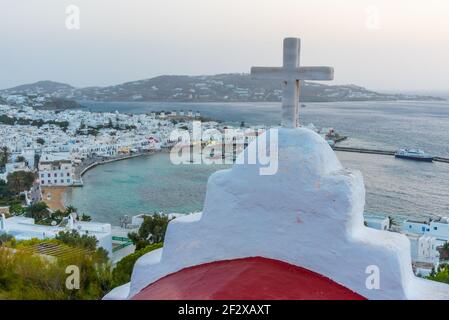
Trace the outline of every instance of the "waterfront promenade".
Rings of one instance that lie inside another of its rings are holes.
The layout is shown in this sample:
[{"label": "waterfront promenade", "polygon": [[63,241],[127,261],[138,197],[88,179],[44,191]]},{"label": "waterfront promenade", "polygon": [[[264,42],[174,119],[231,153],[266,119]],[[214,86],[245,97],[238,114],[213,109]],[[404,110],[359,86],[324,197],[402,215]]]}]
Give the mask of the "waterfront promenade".
[{"label": "waterfront promenade", "polygon": [[154,154],[157,151],[148,151],[129,154],[125,154],[109,158],[101,157],[95,157],[89,158],[83,161],[80,165],[75,168],[75,176],[74,180],[76,181],[74,187],[80,187],[83,185],[82,176],[88,171],[99,165],[101,165],[113,162],[129,159],[142,156]]}]

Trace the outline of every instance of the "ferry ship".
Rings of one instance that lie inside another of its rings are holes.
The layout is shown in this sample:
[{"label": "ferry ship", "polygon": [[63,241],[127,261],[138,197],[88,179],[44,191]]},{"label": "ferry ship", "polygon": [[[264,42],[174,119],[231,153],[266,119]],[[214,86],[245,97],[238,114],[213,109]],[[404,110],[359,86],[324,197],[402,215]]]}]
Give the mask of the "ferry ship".
[{"label": "ferry ship", "polygon": [[419,149],[400,149],[395,153],[395,157],[398,158],[414,160],[418,161],[433,162],[433,157],[423,151]]}]

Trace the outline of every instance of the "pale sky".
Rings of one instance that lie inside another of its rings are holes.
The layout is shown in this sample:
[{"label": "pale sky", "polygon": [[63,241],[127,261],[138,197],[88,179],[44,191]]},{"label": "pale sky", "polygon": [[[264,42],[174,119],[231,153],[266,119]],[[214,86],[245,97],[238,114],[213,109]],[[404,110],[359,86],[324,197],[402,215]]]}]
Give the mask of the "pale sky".
[{"label": "pale sky", "polygon": [[[302,41],[301,65],[329,65],[335,68],[335,84],[352,83],[376,90],[421,91],[449,91],[449,1],[443,0],[185,0],[0,0],[0,89],[41,80],[61,81],[78,87],[97,85],[101,86],[148,78],[163,74],[185,74],[190,75],[238,72],[249,72],[251,66],[280,66],[282,62],[282,38],[289,36],[301,37]],[[66,29],[66,7],[72,4],[80,8],[80,30]]]}]

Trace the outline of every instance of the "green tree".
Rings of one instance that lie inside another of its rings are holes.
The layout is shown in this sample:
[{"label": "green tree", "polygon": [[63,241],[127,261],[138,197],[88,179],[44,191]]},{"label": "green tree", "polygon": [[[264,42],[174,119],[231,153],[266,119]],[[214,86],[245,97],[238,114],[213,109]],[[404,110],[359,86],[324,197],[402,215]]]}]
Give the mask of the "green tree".
[{"label": "green tree", "polygon": [[63,231],[59,232],[55,238],[61,242],[70,246],[75,247],[81,248],[92,251],[95,251],[98,243],[98,240],[94,236],[90,236],[86,234],[80,235],[78,231],[74,230],[69,231]]},{"label": "green tree", "polygon": [[77,208],[71,205],[70,205],[67,207],[66,208],[65,212],[66,216],[74,212],[77,212]]},{"label": "green tree", "polygon": [[7,182],[9,190],[15,194],[19,194],[20,192],[29,190],[32,186],[35,179],[35,174],[31,172],[21,171],[15,171],[17,172],[10,173],[7,178],[8,182]]},{"label": "green tree", "polygon": [[9,155],[10,155],[8,147],[4,146],[0,149],[0,167],[4,167],[8,161]]},{"label": "green tree", "polygon": [[137,233],[129,233],[128,236],[133,242],[136,246],[136,250],[139,250],[151,244],[163,242],[168,224],[170,220],[167,215],[161,215],[157,213],[152,214],[154,215],[144,217],[144,220]]},{"label": "green tree", "polygon": [[19,156],[16,158],[16,162],[25,162],[26,160],[23,156]]},{"label": "green tree", "polygon": [[52,221],[55,221],[58,225],[63,219],[63,218],[67,216],[66,212],[65,211],[57,210],[51,213],[50,212],[50,217]]},{"label": "green tree", "polygon": [[35,154],[34,157],[35,169],[39,168],[38,167],[39,162],[40,160],[40,156],[39,154]]},{"label": "green tree", "polygon": [[79,231],[73,230],[69,231],[60,231],[54,239],[61,243],[74,248],[78,248],[86,250],[93,259],[98,262],[105,264],[109,261],[108,253],[104,248],[100,247],[97,248],[98,242],[95,236],[90,236],[86,234],[80,235]]},{"label": "green tree", "polygon": [[9,197],[13,195],[8,186],[6,182],[5,181],[0,179],[0,198],[2,198]]},{"label": "green tree", "polygon": [[55,239],[62,243],[67,245],[71,247],[84,249],[90,252],[90,254],[94,257],[96,261],[99,261],[105,264],[108,260],[108,253],[105,249],[101,247],[97,248],[98,242],[97,238],[94,236],[90,236],[87,234],[80,235],[79,231],[73,230],[69,231],[63,231],[59,232]]},{"label": "green tree", "polygon": [[9,208],[10,213],[13,215],[21,215],[25,213],[26,211],[26,210],[21,204],[15,203],[17,204],[12,204]]},{"label": "green tree", "polygon": [[430,280],[441,282],[449,284],[449,266],[446,264],[440,264],[436,273],[434,269],[428,277],[425,277]]},{"label": "green tree", "polygon": [[391,228],[396,227],[400,226],[400,223],[393,217],[389,216],[388,218],[389,222],[389,229],[393,229]]},{"label": "green tree", "polygon": [[32,205],[27,208],[26,213],[27,216],[35,219],[37,221],[35,222],[40,222],[45,219],[50,218],[50,213],[48,209],[48,205],[44,202],[39,202],[37,203]]},{"label": "green tree", "polygon": [[131,279],[131,275],[136,261],[142,256],[147,253],[160,248],[164,245],[161,243],[157,243],[145,247],[141,249],[136,251],[132,254],[125,257],[118,262],[116,266],[112,272],[112,287],[116,287],[128,283]]},{"label": "green tree", "polygon": [[13,240],[13,236],[10,235],[6,233],[2,233],[1,235],[0,233],[0,246],[7,242],[11,242],[9,241]]},{"label": "green tree", "polygon": [[449,243],[446,243],[442,246],[437,248],[440,254],[440,260],[445,260],[445,261],[449,260]]},{"label": "green tree", "polygon": [[91,216],[88,215],[84,213],[83,212],[80,218],[79,216],[79,220],[86,222],[88,222],[92,220]]},{"label": "green tree", "polygon": [[44,145],[45,144],[45,140],[44,139],[39,137],[40,138],[37,138],[36,142],[41,145]]}]

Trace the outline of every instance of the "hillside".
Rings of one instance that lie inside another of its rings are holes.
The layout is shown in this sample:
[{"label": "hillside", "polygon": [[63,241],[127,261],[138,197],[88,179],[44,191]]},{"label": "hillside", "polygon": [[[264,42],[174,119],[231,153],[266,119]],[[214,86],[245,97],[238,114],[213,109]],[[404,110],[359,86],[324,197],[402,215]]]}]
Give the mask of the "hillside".
[{"label": "hillside", "polygon": [[41,81],[34,83],[17,86],[9,89],[1,90],[0,92],[6,94],[21,94],[42,95],[60,95],[62,96],[67,95],[75,89],[75,88],[67,84],[63,83],[55,82],[46,80],[48,81]]},{"label": "hillside", "polygon": [[[8,94],[45,95],[50,97],[77,100],[120,101],[171,101],[194,102],[219,102],[280,101],[282,93],[281,85],[278,81],[262,80],[253,80],[249,74],[222,74],[209,76],[159,76],[154,78],[130,82],[108,87],[90,87],[77,89],[67,84],[48,81],[43,81],[0,91],[2,95]],[[363,101],[423,100],[445,100],[437,97],[378,93],[355,85],[329,85],[312,82],[305,82],[302,87],[301,102]]]}]

